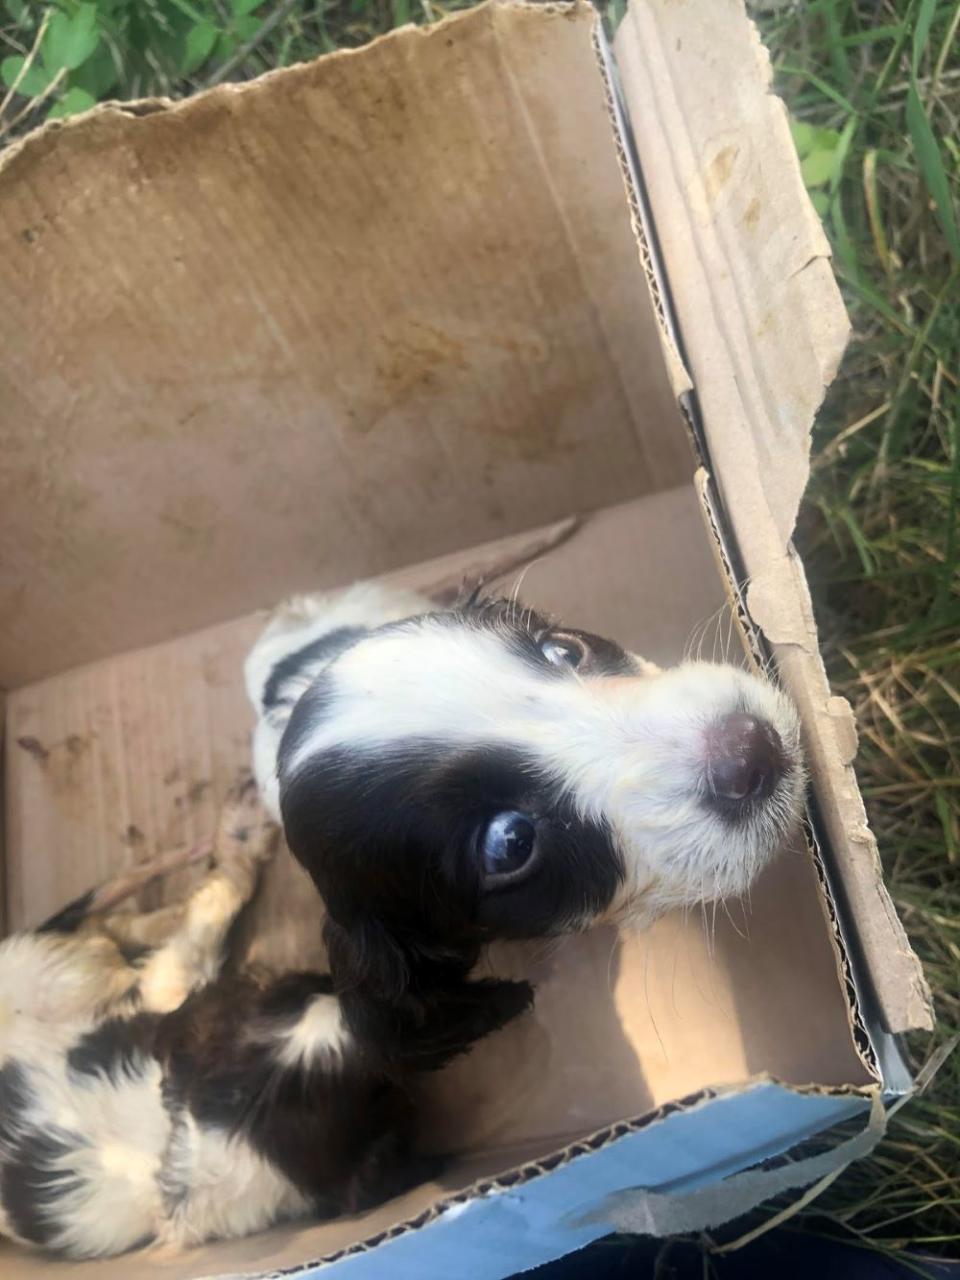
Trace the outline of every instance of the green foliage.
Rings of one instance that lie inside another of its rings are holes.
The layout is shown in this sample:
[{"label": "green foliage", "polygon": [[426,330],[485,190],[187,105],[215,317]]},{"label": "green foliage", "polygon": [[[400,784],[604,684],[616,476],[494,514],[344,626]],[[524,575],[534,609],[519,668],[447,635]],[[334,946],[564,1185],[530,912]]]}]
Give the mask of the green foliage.
[{"label": "green foliage", "polygon": [[802,121],[795,120],[790,123],[794,142],[801,160],[801,170],[804,183],[818,212],[823,216],[829,207],[828,195],[824,189],[835,185],[842,168],[841,134],[835,129],[818,127]]},{"label": "green foliage", "polygon": [[[788,102],[807,187],[825,221],[854,328],[850,349],[816,425],[812,482],[797,539],[810,575],[832,685],[854,705],[860,731],[859,778],[893,895],[935,993],[941,1042],[960,1030],[960,585],[960,268],[956,213],[960,189],[960,150],[955,141],[960,110],[959,5],[949,0],[814,0],[764,19],[763,34],[774,56],[778,90]],[[836,1232],[866,1248],[960,1255],[960,1051],[950,1057],[925,1095],[901,1110],[875,1156],[854,1165],[800,1220],[806,1230]],[[931,1047],[922,1037],[912,1047],[916,1067]]]},{"label": "green foliage", "polygon": [[0,78],[9,94],[6,114],[0,121],[0,130],[8,132],[14,118],[21,127],[32,127],[44,119],[71,115],[106,99],[185,93],[201,86],[204,73],[233,59],[255,41],[278,7],[258,0],[52,0],[47,4],[28,4],[20,0],[0,0],[0,33],[5,55],[0,63]]}]

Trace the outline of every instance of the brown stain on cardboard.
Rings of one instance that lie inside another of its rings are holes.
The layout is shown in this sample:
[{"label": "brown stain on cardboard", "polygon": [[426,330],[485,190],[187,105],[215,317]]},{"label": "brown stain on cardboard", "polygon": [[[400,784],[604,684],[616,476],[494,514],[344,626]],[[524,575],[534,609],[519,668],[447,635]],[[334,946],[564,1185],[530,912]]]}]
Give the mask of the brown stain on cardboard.
[{"label": "brown stain on cardboard", "polygon": [[[383,333],[374,366],[374,387],[342,409],[348,429],[361,435],[370,434],[397,410],[410,410],[448,393],[451,381],[458,380],[461,391],[464,384],[483,377],[485,390],[490,383],[503,385],[503,400],[510,401],[509,388],[515,378],[521,387],[535,376],[539,383],[544,376],[538,371],[549,366],[552,347],[544,333],[530,327],[494,333],[460,318],[443,327],[417,319],[406,321],[398,331]],[[537,413],[479,413],[469,421],[469,431],[495,444],[496,460],[545,461],[572,448],[560,439],[560,423],[572,404],[584,398],[580,375],[560,376],[536,390]]]},{"label": "brown stain on cardboard", "polygon": [[708,199],[712,201],[716,198],[730,179],[740,148],[737,143],[729,143],[721,148],[715,155],[708,165],[706,176],[706,186]]},{"label": "brown stain on cardboard", "polygon": [[61,803],[76,802],[81,803],[86,792],[89,775],[89,762],[96,734],[85,735],[72,733],[57,742],[45,743],[33,735],[24,735],[15,739],[18,747],[32,757],[43,771],[52,794],[57,796]]},{"label": "brown stain on cardboard", "polygon": [[762,209],[762,205],[758,196],[751,199],[743,216],[743,225],[749,230],[754,230],[759,220]]},{"label": "brown stain on cardboard", "polygon": [[373,430],[389,411],[404,405],[419,394],[428,392],[436,385],[440,372],[446,369],[466,370],[469,364],[464,344],[433,325],[415,321],[407,324],[400,333],[384,335],[381,341],[381,352],[374,365],[375,386],[369,398],[374,403],[364,411],[348,408],[346,412],[348,425],[358,433],[365,434]]}]

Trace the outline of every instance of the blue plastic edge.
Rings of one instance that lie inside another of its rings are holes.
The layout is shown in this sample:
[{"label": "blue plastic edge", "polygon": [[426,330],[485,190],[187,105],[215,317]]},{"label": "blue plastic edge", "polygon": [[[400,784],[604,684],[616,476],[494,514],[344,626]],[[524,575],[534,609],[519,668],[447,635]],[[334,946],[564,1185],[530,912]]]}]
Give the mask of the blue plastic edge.
[{"label": "blue plastic edge", "polygon": [[426,1225],[391,1238],[373,1248],[324,1263],[309,1263],[265,1275],[310,1280],[335,1274],[339,1280],[499,1280],[563,1256],[610,1232],[602,1220],[588,1225],[573,1225],[614,1192],[635,1187],[665,1192],[688,1191],[782,1153],[804,1139],[870,1108],[865,1096],[800,1093],[768,1080],[672,1114],[517,1186],[454,1205]]}]

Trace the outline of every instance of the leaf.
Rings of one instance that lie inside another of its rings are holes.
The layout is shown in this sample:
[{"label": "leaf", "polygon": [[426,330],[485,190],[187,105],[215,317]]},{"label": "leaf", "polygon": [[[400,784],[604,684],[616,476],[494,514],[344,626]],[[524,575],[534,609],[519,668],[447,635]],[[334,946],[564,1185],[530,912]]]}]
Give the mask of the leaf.
[{"label": "leaf", "polygon": [[226,61],[235,53],[239,45],[239,41],[232,32],[224,32],[219,35],[216,47],[216,60],[218,63]]},{"label": "leaf", "polygon": [[231,25],[242,43],[246,43],[258,33],[263,23],[261,19],[254,15],[236,17]]},{"label": "leaf", "polygon": [[120,74],[113,56],[109,48],[105,43],[101,43],[93,55],[70,76],[70,86],[80,88],[88,92],[97,102],[105,99],[119,82]]},{"label": "leaf", "polygon": [[818,131],[815,126],[802,121],[791,119],[790,127],[796,149],[802,158],[812,149]]},{"label": "leaf", "polygon": [[189,76],[199,68],[210,58],[220,33],[217,27],[211,23],[207,22],[194,26],[187,34],[185,44],[185,50],[181,66],[182,73]]},{"label": "leaf", "polygon": [[265,0],[231,0],[231,9],[234,16],[236,17],[248,15],[263,4]]},{"label": "leaf", "polygon": [[817,149],[812,151],[802,160],[801,171],[804,183],[808,189],[824,186],[830,181],[834,173],[836,165],[836,150]]},{"label": "leaf", "polygon": [[[27,98],[40,96],[55,77],[56,72],[35,63],[26,71],[17,88],[17,92]],[[22,55],[6,57],[0,64],[0,77],[8,88],[12,88],[26,60]]]},{"label": "leaf", "polygon": [[805,186],[809,189],[825,185],[836,177],[838,164],[841,158],[840,148],[841,136],[836,130],[793,122],[791,128],[801,162],[801,170]]},{"label": "leaf", "polygon": [[809,195],[814,208],[822,220],[825,217],[829,209],[830,201],[829,195],[823,191],[811,191]]},{"label": "leaf", "polygon": [[66,117],[86,110],[95,105],[95,99],[83,89],[76,86],[70,88],[60,101],[54,106],[48,114],[49,119]]},{"label": "leaf", "polygon": [[947,176],[936,138],[915,84],[911,84],[908,90],[906,105],[906,121],[923,179],[937,209],[940,223],[951,252],[960,263],[960,237]]},{"label": "leaf", "polygon": [[97,8],[95,3],[80,3],[74,12],[69,14],[59,9],[52,15],[43,42],[41,51],[44,63],[55,71],[63,67],[72,70],[80,66],[95,50],[99,42],[99,33],[97,27]]}]

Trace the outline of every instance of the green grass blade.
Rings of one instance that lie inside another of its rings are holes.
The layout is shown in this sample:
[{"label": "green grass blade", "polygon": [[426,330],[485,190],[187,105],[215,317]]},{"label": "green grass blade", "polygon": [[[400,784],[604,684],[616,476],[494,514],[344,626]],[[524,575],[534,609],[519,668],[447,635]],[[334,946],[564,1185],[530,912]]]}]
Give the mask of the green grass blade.
[{"label": "green grass blade", "polygon": [[936,138],[915,84],[911,84],[908,90],[906,108],[906,121],[923,179],[936,207],[940,223],[952,255],[960,264],[960,235],[953,206],[947,175]]},{"label": "green grass blade", "polygon": [[921,0],[918,14],[913,33],[911,66],[914,79],[919,75],[920,63],[929,41],[930,30],[937,10],[937,0]]}]

